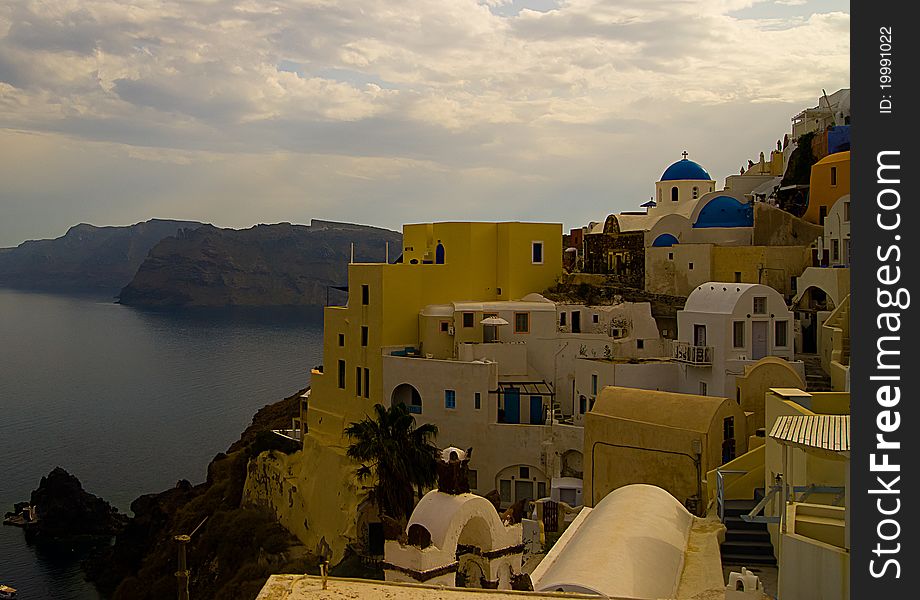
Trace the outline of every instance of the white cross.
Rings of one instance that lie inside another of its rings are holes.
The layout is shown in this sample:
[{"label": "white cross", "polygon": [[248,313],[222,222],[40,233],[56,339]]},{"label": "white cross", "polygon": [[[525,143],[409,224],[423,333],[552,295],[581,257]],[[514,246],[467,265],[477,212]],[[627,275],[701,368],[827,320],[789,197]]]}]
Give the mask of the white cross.
[{"label": "white cross", "polygon": [[687,159],[688,155],[688,153],[687,151],[683,151],[682,154],[683,158],[686,159]]}]

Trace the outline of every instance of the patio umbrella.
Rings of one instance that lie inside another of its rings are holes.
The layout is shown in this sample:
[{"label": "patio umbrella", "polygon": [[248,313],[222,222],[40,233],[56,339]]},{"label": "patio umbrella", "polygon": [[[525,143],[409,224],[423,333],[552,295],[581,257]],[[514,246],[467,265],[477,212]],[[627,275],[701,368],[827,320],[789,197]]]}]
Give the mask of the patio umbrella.
[{"label": "patio umbrella", "polygon": [[508,321],[500,317],[495,316],[491,316],[482,320],[481,323],[483,325],[491,325],[495,326],[504,325],[508,325],[509,323]]}]

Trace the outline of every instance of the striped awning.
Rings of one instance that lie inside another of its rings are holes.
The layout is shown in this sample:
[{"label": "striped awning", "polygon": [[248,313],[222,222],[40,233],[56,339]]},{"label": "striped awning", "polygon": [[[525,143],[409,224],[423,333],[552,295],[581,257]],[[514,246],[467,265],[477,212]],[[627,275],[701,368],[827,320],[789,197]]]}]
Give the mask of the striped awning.
[{"label": "striped awning", "polygon": [[770,433],[770,437],[782,444],[797,447],[808,450],[815,450],[848,458],[850,450],[850,415],[789,415],[777,418]]}]

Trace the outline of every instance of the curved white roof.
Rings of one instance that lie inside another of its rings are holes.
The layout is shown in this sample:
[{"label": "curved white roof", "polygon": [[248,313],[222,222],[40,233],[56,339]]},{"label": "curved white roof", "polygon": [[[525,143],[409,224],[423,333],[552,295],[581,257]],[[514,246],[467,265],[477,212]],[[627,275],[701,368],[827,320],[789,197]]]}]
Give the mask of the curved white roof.
[{"label": "curved white roof", "polygon": [[560,591],[596,594],[619,598],[654,599],[675,598],[683,569],[686,548],[693,517],[677,500],[662,488],[644,484],[634,484],[614,490],[570,528],[556,544],[532,574],[535,591]]},{"label": "curved white roof", "polygon": [[455,495],[443,493],[436,489],[429,492],[421,499],[411,515],[407,525],[419,524],[425,527],[431,535],[431,541],[437,548],[454,552],[467,525],[473,521],[477,521],[466,534],[473,536],[477,546],[485,550],[503,549],[521,543],[521,526],[506,527],[492,504],[483,497],[470,493],[466,493]]},{"label": "curved white roof", "polygon": [[717,282],[707,282],[699,286],[689,295],[683,310],[690,312],[725,314],[732,314],[739,301],[749,292],[768,296],[773,295],[779,297],[781,302],[785,305],[779,292],[768,286],[760,284]]}]

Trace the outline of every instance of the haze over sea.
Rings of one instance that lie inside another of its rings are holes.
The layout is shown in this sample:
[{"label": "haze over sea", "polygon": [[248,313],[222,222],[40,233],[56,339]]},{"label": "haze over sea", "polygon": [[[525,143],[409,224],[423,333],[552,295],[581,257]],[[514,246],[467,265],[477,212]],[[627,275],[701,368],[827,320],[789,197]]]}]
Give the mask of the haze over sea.
[{"label": "haze over sea", "polygon": [[[117,305],[108,297],[47,294],[0,289],[0,514],[12,509],[13,503],[26,500],[44,475],[59,465],[78,477],[86,489],[127,512],[134,497],[172,487],[180,478],[196,484],[205,480],[207,463],[236,440],[258,409],[308,385],[310,368],[322,361],[322,313],[320,309],[213,309],[143,310]],[[92,585],[83,581],[78,562],[87,551],[80,547],[27,545],[20,529],[0,526],[0,582],[19,588],[19,600],[95,600],[99,598]]]}]

